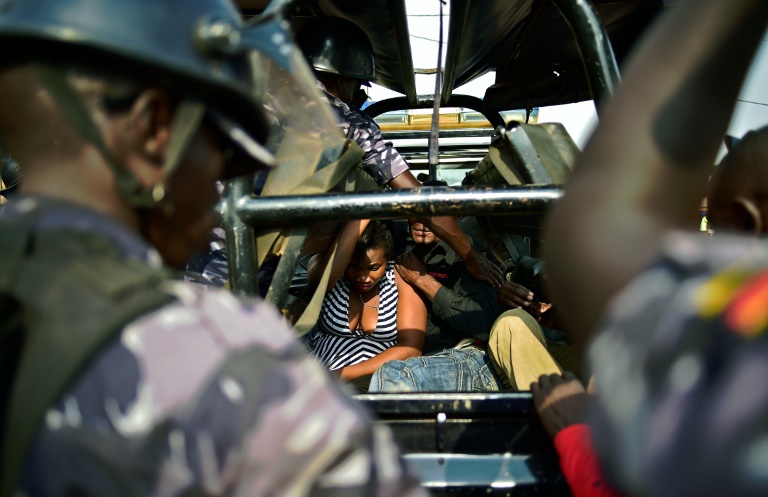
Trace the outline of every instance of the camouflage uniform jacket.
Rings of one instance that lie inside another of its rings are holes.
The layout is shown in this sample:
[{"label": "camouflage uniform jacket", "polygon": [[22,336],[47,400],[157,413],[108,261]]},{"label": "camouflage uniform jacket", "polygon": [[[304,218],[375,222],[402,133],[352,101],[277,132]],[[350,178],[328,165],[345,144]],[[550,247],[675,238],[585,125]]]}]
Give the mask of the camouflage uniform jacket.
[{"label": "camouflage uniform jacket", "polygon": [[[311,360],[275,310],[263,302],[245,303],[219,290],[199,291],[194,285],[171,281],[168,286],[176,301],[132,322],[88,363],[48,412],[26,457],[17,494],[29,496],[94,495],[268,495],[272,496],[333,495],[385,496],[422,495],[422,490],[408,473],[387,428],[374,426],[357,405],[339,390],[320,365]],[[40,229],[70,229],[95,231],[121,248],[129,257],[139,257],[151,265],[160,265],[160,256],[139,237],[113,220],[88,210],[57,202],[57,208],[40,216]],[[2,221],[36,208],[34,197],[7,204]]]},{"label": "camouflage uniform jacket", "polygon": [[768,245],[765,241],[717,235],[709,242],[699,234],[676,234],[667,237],[663,257],[626,286],[610,305],[590,350],[590,359],[597,379],[598,399],[593,428],[596,445],[609,474],[626,494],[644,496],[728,496],[768,495],[768,323]]},{"label": "camouflage uniform jacket", "polygon": [[345,136],[358,144],[364,152],[363,166],[380,187],[386,186],[390,181],[410,168],[391,142],[386,142],[382,139],[381,130],[374,120],[362,111],[353,106],[349,105],[327,92],[323,84],[318,81],[318,86],[322,91],[332,109],[336,112],[340,120],[340,126]]}]

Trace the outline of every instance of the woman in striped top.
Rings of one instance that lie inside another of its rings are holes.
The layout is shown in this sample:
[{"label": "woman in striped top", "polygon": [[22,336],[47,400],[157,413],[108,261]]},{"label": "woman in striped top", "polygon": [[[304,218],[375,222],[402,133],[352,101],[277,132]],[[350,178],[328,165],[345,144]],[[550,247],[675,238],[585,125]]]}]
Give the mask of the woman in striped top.
[{"label": "woman in striped top", "polygon": [[[326,365],[329,370],[337,372],[343,380],[349,381],[373,374],[378,366],[389,360],[400,360],[421,355],[425,337],[427,314],[423,301],[413,288],[402,280],[394,267],[394,262],[391,258],[394,244],[392,233],[382,221],[361,220],[348,222],[341,231],[336,256],[333,261],[325,298],[318,321],[311,333],[309,343],[310,352]],[[308,282],[317,285],[330,256],[327,252],[313,257],[308,266]]]}]

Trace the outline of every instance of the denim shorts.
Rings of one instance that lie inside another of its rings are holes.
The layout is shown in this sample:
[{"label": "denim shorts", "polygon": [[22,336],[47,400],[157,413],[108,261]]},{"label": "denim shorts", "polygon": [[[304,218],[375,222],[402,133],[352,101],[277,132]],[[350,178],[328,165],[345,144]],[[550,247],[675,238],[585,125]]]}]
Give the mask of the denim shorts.
[{"label": "denim shorts", "polygon": [[447,349],[434,355],[410,358],[404,361],[389,361],[378,368],[372,377],[369,389],[369,393],[436,392],[479,392],[498,391],[503,389],[502,381],[495,372],[486,353],[479,348],[469,347],[461,349]]}]

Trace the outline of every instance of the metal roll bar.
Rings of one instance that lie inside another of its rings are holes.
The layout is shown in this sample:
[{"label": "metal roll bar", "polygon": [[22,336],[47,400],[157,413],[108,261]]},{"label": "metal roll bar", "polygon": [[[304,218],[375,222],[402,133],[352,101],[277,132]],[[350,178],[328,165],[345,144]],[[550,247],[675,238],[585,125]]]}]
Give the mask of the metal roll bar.
[{"label": "metal roll bar", "polygon": [[[416,104],[411,105],[405,97],[395,97],[377,102],[372,104],[366,108],[366,113],[370,116],[374,118],[384,113],[405,108],[418,109],[434,108],[434,95],[427,95],[419,97]],[[445,107],[459,107],[468,108],[481,113],[491,124],[495,128],[498,126],[505,126],[504,120],[498,112],[490,111],[488,112],[482,99],[468,95],[453,95],[447,102],[443,102]]]},{"label": "metal roll bar", "polygon": [[258,282],[256,276],[258,272],[254,228],[245,223],[238,213],[238,205],[252,196],[254,176],[250,175],[225,182],[225,188],[218,209],[224,229],[229,270],[229,280],[232,291],[242,295],[258,295]]},{"label": "metal roll bar", "polygon": [[402,75],[406,98],[409,103],[415,104],[417,100],[415,77],[413,62],[410,44],[406,10],[404,0],[391,0],[387,2],[389,7],[389,13],[393,24],[394,34],[396,39],[398,52],[400,58]]},{"label": "metal roll bar", "polygon": [[365,218],[380,219],[401,219],[409,216],[468,215],[517,215],[542,213],[562,196],[562,190],[558,187],[547,186],[489,187],[472,186],[456,188],[428,188],[395,190],[367,193],[336,193],[307,196],[288,196],[254,197],[241,200],[236,207],[235,217],[253,227],[288,225],[292,226],[305,225],[328,220],[348,220]]},{"label": "metal roll bar", "polygon": [[592,97],[595,102],[598,114],[602,105],[610,98],[620,80],[620,74],[610,40],[591,2],[587,0],[551,0],[565,20],[577,41],[577,45],[584,67]]},{"label": "metal roll bar", "polygon": [[457,64],[463,42],[464,34],[466,30],[466,25],[469,15],[471,0],[467,0],[462,2],[456,1],[452,2],[451,7],[451,15],[449,25],[449,33],[447,49],[447,57],[445,67],[445,72],[441,94],[441,103],[446,106],[450,99],[455,85]]}]

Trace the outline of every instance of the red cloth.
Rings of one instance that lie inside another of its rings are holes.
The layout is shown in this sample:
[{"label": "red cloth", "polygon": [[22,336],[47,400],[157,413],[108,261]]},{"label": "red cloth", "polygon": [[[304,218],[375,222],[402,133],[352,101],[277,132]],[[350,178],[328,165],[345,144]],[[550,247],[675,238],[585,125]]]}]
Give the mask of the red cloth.
[{"label": "red cloth", "polygon": [[561,469],[570,487],[574,497],[622,497],[619,493],[610,485],[604,477],[591,440],[591,434],[589,426],[585,424],[576,424],[563,429],[555,436],[554,444],[560,458]]}]

